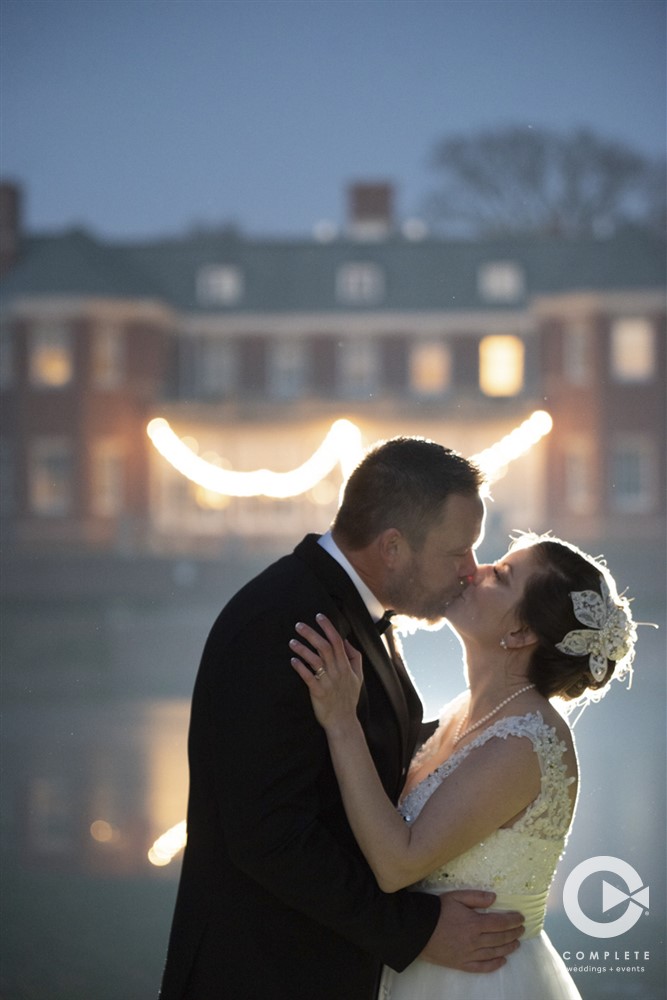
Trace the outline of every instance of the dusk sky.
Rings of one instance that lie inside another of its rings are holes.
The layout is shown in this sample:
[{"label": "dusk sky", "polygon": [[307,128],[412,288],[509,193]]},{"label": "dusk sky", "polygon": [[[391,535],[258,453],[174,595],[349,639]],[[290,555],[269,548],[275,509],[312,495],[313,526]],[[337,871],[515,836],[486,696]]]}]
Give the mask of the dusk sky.
[{"label": "dusk sky", "polygon": [[250,236],[308,236],[318,221],[345,222],[345,185],[354,180],[388,179],[396,185],[398,218],[419,216],[438,179],[429,161],[437,139],[512,125],[568,131],[583,125],[652,157],[665,153],[665,4],[660,0],[238,0],[1,0],[0,174],[24,186],[26,224],[33,233],[80,225],[101,236],[123,239],[182,233],[193,226],[235,223]]}]

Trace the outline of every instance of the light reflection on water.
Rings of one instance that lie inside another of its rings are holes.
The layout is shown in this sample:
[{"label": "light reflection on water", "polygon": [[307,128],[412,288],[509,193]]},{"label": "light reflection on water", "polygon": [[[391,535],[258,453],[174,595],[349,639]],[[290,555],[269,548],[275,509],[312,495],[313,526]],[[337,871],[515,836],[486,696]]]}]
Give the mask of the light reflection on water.
[{"label": "light reflection on water", "polygon": [[[149,863],[146,852],[156,837],[184,819],[187,793],[187,736],[189,697],[98,702],[24,703],[5,710],[3,722],[3,825],[5,858],[18,877],[15,901],[6,902],[16,938],[12,949],[23,963],[20,940],[33,951],[30,928],[21,931],[20,916],[32,913],[26,892],[42,897],[41,873],[63,873],[62,891],[51,881],[48,890],[55,901],[59,891],[73,896],[71,873],[76,873],[84,900],[76,917],[84,928],[91,920],[90,900],[98,896],[102,880],[115,879],[130,903],[122,918],[142,942],[135,962],[136,974],[157,983],[180,865],[179,858],[159,869]],[[665,842],[665,609],[653,610],[638,602],[637,618],[651,618],[662,626],[659,632],[641,629],[632,690],[615,683],[602,703],[588,707],[574,730],[583,774],[575,826],[551,894],[547,928],[557,949],[588,954],[608,947],[651,952],[649,974],[629,976],[582,973],[575,978],[585,1000],[612,998],[655,1000],[664,996]],[[608,944],[588,938],[568,924],[561,906],[564,879],[581,860],[603,854],[629,861],[651,888],[651,910],[630,934]],[[435,717],[440,707],[464,687],[459,642],[445,629],[435,633],[421,633],[404,638],[406,657],[423,696],[426,717]],[[59,928],[53,923],[36,944],[45,958],[64,948]],[[119,930],[107,927],[95,964],[100,970],[117,945]],[[123,990],[104,994],[87,983],[80,996],[127,997]],[[203,635],[197,635],[189,670],[193,676]],[[156,912],[158,886],[168,890]],[[20,872],[29,873],[30,887],[20,881]],[[76,927],[69,923],[67,933],[76,935]],[[129,961],[125,977],[134,975]],[[75,990],[67,1000],[79,1000]],[[105,917],[95,914],[103,928]]]}]

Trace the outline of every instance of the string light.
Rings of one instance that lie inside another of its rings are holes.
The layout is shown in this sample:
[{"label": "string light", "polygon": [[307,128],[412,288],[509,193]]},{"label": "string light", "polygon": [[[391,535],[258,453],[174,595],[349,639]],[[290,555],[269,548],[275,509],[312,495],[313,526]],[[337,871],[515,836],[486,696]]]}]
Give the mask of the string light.
[{"label": "string light", "polygon": [[186,821],[181,821],[156,839],[148,852],[148,859],[155,867],[162,867],[168,865],[173,858],[185,845],[187,838]]},{"label": "string light", "polygon": [[[206,490],[230,496],[265,496],[280,499],[301,494],[316,487],[338,463],[345,480],[362,456],[362,441],[360,429],[349,420],[338,420],[333,424],[321,445],[308,460],[296,469],[281,474],[262,469],[249,472],[240,472],[223,469],[196,455],[188,443],[177,436],[164,418],[156,418],[148,423],[147,432],[156,449],[174,468]],[[530,417],[496,443],[473,457],[490,481],[496,481],[505,475],[509,464],[527,452],[553,428],[552,417],[545,411],[535,411]],[[186,822],[181,821],[156,839],[148,853],[150,863],[158,867],[167,865],[185,845],[187,839]]]},{"label": "string light", "polygon": [[306,462],[297,468],[283,473],[262,469],[246,472],[223,469],[196,455],[188,445],[178,437],[164,418],[155,418],[148,423],[147,432],[155,447],[171,465],[189,479],[209,491],[237,497],[267,496],[278,500],[299,495],[311,489],[329,474],[336,465],[340,463],[342,475],[345,480],[362,455],[362,442],[360,429],[349,420],[341,419],[334,422],[322,443]]},{"label": "string light", "polygon": [[[284,499],[306,493],[320,483],[339,463],[344,481],[363,455],[361,431],[353,422],[342,418],[334,422],[322,443],[306,462],[295,469],[285,472],[278,472],[262,469],[245,472],[225,469],[197,455],[185,440],[178,437],[165,418],[155,418],[148,423],[147,432],[156,450],[181,474],[211,493],[239,497],[263,496],[276,499]],[[528,419],[499,441],[472,458],[492,482],[506,474],[508,464],[525,453],[552,429],[552,418],[544,411],[535,411]]]},{"label": "string light", "polygon": [[499,441],[473,457],[473,461],[481,468],[491,482],[497,481],[505,475],[509,464],[527,452],[547,434],[551,431],[553,424],[552,417],[545,411],[539,410],[533,412],[531,416]]}]

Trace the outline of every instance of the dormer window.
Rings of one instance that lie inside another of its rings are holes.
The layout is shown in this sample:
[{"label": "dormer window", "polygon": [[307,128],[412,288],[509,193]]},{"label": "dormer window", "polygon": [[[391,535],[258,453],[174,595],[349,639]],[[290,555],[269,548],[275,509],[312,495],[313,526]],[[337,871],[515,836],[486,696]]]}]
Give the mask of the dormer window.
[{"label": "dormer window", "polygon": [[197,301],[203,305],[222,305],[229,306],[237,304],[243,298],[244,288],[244,278],[241,269],[234,265],[208,265],[200,269],[197,276]]},{"label": "dormer window", "polygon": [[517,301],[523,295],[525,282],[523,271],[520,266],[511,261],[496,261],[481,265],[478,272],[478,290],[481,297],[487,301],[504,303]]},{"label": "dormer window", "polygon": [[340,265],[336,277],[336,297],[339,302],[351,305],[376,305],[384,299],[385,285],[384,273],[377,264],[370,262],[352,262]]}]

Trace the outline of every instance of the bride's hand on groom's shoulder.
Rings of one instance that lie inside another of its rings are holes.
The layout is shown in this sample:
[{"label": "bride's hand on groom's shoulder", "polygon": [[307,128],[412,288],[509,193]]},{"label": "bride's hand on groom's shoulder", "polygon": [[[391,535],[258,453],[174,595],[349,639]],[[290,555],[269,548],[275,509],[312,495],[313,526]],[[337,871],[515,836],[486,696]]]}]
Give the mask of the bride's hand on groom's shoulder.
[{"label": "bride's hand on groom's shoulder", "polygon": [[295,627],[298,637],[290,640],[291,665],[308,687],[316,716],[320,724],[328,731],[338,728],[344,729],[352,722],[356,722],[356,709],[363,678],[362,657],[358,650],[342,637],[326,616],[318,614],[316,620],[321,632],[303,622],[297,623]]}]

